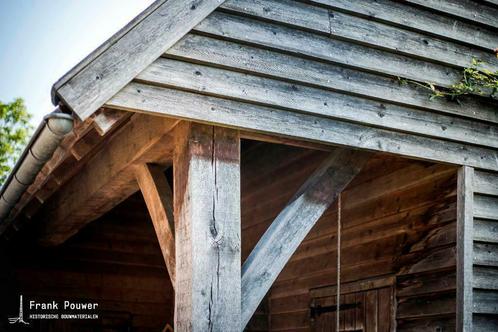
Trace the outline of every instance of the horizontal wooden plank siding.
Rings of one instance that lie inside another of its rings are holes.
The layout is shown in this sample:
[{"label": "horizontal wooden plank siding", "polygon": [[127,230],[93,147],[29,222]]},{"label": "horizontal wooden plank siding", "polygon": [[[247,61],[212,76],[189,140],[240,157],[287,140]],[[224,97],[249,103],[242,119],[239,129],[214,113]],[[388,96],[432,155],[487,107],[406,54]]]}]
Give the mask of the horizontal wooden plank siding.
[{"label": "horizontal wooden plank siding", "polygon": [[400,84],[398,79],[370,73],[346,67],[333,63],[314,60],[270,50],[238,43],[195,34],[189,34],[168,51],[164,56],[177,58],[191,62],[200,63],[282,80],[290,81],[360,96],[377,100],[410,106],[418,107],[434,111],[498,123],[498,116],[493,106],[471,98],[462,98],[458,107],[454,102],[443,99],[429,100],[426,90],[412,85]]},{"label": "horizontal wooden plank siding", "polygon": [[483,194],[498,196],[498,174],[489,172],[476,171],[474,179],[474,188],[476,193]]},{"label": "horizontal wooden plank siding", "polygon": [[[25,303],[29,299],[36,299],[41,302],[64,301],[98,303],[99,320],[76,321],[72,320],[53,320],[62,325],[57,328],[39,330],[44,331],[69,331],[78,330],[97,331],[112,327],[104,326],[107,320],[114,316],[123,319],[119,328],[142,332],[162,331],[166,323],[173,325],[174,308],[173,303],[174,293],[150,218],[140,193],[131,196],[118,206],[91,224],[62,246],[48,249],[41,248],[31,241],[24,241],[14,244],[12,258],[16,263],[14,267],[16,279],[15,299],[19,296],[17,292],[23,294]],[[85,327],[78,328],[75,326],[84,323]]]},{"label": "horizontal wooden plank siding", "polygon": [[[469,219],[474,229],[470,242],[473,274],[471,294],[477,294],[471,304],[475,313],[472,320],[476,327],[493,326],[496,284],[493,280],[498,269],[498,101],[474,95],[462,97],[457,102],[445,99],[428,100],[431,92],[415,83],[429,82],[441,87],[449,87],[462,79],[462,70],[471,65],[473,57],[483,60],[483,69],[498,70],[498,59],[493,51],[498,45],[498,7],[495,1],[447,0],[372,1],[320,0],[229,0],[203,20],[108,102],[109,108],[143,112],[311,142],[365,149],[447,164],[474,167],[472,204],[469,208]],[[362,259],[345,270],[345,278],[352,278],[359,273],[399,273],[398,292],[398,330],[435,329],[456,329],[456,218],[444,219],[456,210],[453,192],[446,194],[454,201],[429,212],[446,221],[406,247],[400,248],[399,238],[376,228],[378,232],[355,234],[369,239],[370,245],[356,243],[352,235],[346,235],[344,247],[353,246]],[[330,254],[334,252],[332,232],[319,222],[277,280],[270,298],[271,322],[281,330],[308,330],[308,308],[292,296],[306,300],[308,287],[330,283],[336,268]],[[443,188],[456,178],[438,169],[414,185],[420,190],[418,198],[410,194],[408,188],[397,189],[407,195],[398,202],[390,202],[381,194],[372,199],[382,200],[381,207],[370,205],[362,197],[366,191],[375,193],[378,188],[351,189],[351,195],[363,201],[349,205],[364,204],[372,209],[369,220],[350,209],[350,218],[359,232],[363,222],[392,221],[396,213],[383,214],[398,204],[409,210],[410,200],[430,200],[431,185]],[[257,202],[263,192],[257,190],[242,204],[259,204],[245,212],[243,227],[246,236],[256,239],[264,232],[266,224],[276,216],[264,210],[288,199],[283,193],[273,197],[271,202]],[[284,176],[278,186],[292,192],[293,180]],[[403,253],[391,267],[393,253],[382,250],[383,245]],[[306,176],[310,166],[301,161],[296,177]],[[413,222],[423,213],[414,202],[413,215],[404,216]],[[421,170],[411,170],[410,184],[420,174]],[[252,246],[243,243],[242,254],[247,255]],[[356,258],[344,250],[344,260]],[[331,212],[322,219],[333,218]]]},{"label": "horizontal wooden plank siding", "polygon": [[474,252],[473,285],[474,289],[473,296],[473,309],[474,313],[473,326],[475,331],[488,331],[495,330],[498,326],[498,216],[498,173],[476,171],[474,178]]},{"label": "horizontal wooden plank siding", "polygon": [[367,44],[374,47],[398,52],[419,57],[432,61],[465,67],[469,64],[473,57],[489,62],[490,68],[495,68],[498,63],[498,59],[491,53],[437,38],[399,28],[392,25],[377,22],[356,16],[299,3],[289,0],[261,0],[257,1],[251,0],[238,0],[227,2],[223,7],[224,9],[253,16],[260,17],[279,23],[283,23],[307,29],[321,33],[329,34],[334,38],[339,38]]},{"label": "horizontal wooden plank siding", "polygon": [[476,27],[471,23],[429,11],[390,0],[379,0],[375,1],[363,0],[356,1],[340,0],[310,0],[310,2],[324,5],[333,10],[337,10],[368,18],[372,20],[400,26],[406,29],[426,33],[458,42],[463,42],[490,50],[495,48],[498,43],[498,36],[494,30],[490,28],[480,27],[478,35],[476,32]]},{"label": "horizontal wooden plank siding", "polygon": [[[484,60],[487,69],[498,70],[498,60],[488,46],[495,42],[494,28],[473,24],[466,19],[445,14],[417,5],[384,0],[379,3],[360,1],[350,4],[344,1],[241,0],[226,2],[195,27],[193,31],[178,42],[106,104],[112,108],[143,111],[197,121],[325,143],[363,148],[453,164],[465,165],[485,170],[498,171],[498,114],[496,101],[475,97],[462,97],[458,103],[443,99],[429,100],[429,91],[413,84],[401,84],[399,77],[448,87],[460,80],[462,68],[470,65],[472,58]],[[390,10],[399,11],[404,8],[412,19],[420,17],[420,21],[411,22],[395,20]],[[422,29],[424,20],[429,21],[435,33]],[[454,28],[448,36],[443,33],[450,23]],[[272,123],[286,124],[274,127]]]},{"label": "horizontal wooden plank siding", "polygon": [[454,164],[466,164],[470,166],[494,170],[498,170],[498,152],[494,150],[414,135],[388,130],[327,118],[230,100],[172,89],[153,86],[144,84],[132,83],[111,99],[108,103],[108,107],[169,116],[225,126],[239,128],[314,141],[392,153],[418,158]]},{"label": "horizontal wooden plank siding", "polygon": [[375,126],[451,140],[498,148],[498,127],[490,129],[489,125],[480,124],[467,120],[449,116],[429,113],[429,112],[366,99],[311,87],[216,68],[169,59],[159,59],[138,76],[136,80],[155,85],[172,86],[186,90],[227,97],[245,102],[263,104],[268,106],[281,107],[291,110]]},{"label": "horizontal wooden plank siding", "polygon": [[498,28],[498,22],[496,19],[498,16],[498,8],[489,5],[481,4],[477,1],[467,0],[460,0],[456,1],[450,0],[407,0],[407,2],[419,5],[436,11],[441,13],[448,14],[474,22],[489,26],[494,28]]}]

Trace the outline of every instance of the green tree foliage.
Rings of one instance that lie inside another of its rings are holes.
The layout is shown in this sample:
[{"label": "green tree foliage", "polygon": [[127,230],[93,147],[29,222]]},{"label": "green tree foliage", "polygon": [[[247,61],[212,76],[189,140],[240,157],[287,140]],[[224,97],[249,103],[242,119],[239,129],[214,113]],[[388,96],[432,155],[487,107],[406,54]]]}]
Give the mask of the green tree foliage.
[{"label": "green tree foliage", "polygon": [[4,183],[9,173],[23,149],[32,130],[32,128],[29,123],[31,116],[28,112],[22,98],[16,98],[13,102],[5,104],[0,101],[0,185]]}]

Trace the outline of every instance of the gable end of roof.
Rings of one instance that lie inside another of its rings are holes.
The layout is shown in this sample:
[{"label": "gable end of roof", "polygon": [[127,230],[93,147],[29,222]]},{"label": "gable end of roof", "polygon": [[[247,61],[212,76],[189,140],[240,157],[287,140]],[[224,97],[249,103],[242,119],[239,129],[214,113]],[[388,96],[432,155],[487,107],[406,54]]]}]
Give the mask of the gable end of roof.
[{"label": "gable end of roof", "polygon": [[54,84],[52,91],[52,99],[55,104],[62,102],[82,120],[89,117],[144,69],[158,58],[212,12],[222,4],[225,0],[157,0],[126,26],[93,52]]}]

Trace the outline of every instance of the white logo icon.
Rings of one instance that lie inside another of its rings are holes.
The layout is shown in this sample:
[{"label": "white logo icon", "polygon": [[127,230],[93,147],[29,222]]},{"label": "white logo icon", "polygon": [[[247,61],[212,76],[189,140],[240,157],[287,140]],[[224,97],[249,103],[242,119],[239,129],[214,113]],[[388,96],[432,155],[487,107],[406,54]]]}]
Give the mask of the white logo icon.
[{"label": "white logo icon", "polygon": [[24,320],[23,317],[23,298],[21,294],[20,297],[20,304],[19,315],[18,317],[10,318],[8,319],[10,324],[21,323],[28,325],[30,324]]}]

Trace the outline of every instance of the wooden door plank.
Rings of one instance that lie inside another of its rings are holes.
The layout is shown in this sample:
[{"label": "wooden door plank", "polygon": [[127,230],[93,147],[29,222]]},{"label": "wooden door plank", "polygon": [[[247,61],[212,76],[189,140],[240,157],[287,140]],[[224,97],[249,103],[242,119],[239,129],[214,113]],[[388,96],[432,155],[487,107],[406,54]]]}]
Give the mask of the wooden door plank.
[{"label": "wooden door plank", "polygon": [[240,220],[240,145],[238,131],[191,123],[183,123],[176,133],[176,150],[174,158],[174,190],[176,254],[176,262],[175,331],[240,331],[241,304],[240,291],[241,262],[240,257]]},{"label": "wooden door plank", "polygon": [[242,269],[242,327],[246,325],[259,304],[289,259],[316,222],[322,215],[347,185],[361,169],[371,155],[367,152],[338,149],[332,153],[301,187],[283,210],[276,218],[262,237],[245,262]]},{"label": "wooden door plank", "polygon": [[136,176],[138,184],[143,196],[153,223],[154,227],[159,243],[173,287],[175,287],[175,248],[174,227],[173,204],[173,197],[171,189],[163,172],[163,168],[156,165],[143,164],[137,167]]},{"label": "wooden door plank", "polygon": [[378,331],[378,290],[370,290],[366,292],[365,301],[365,331]]},{"label": "wooden door plank", "polygon": [[393,325],[392,308],[392,301],[393,291],[392,287],[386,287],[378,290],[378,332],[387,332],[391,331],[392,323]]}]

